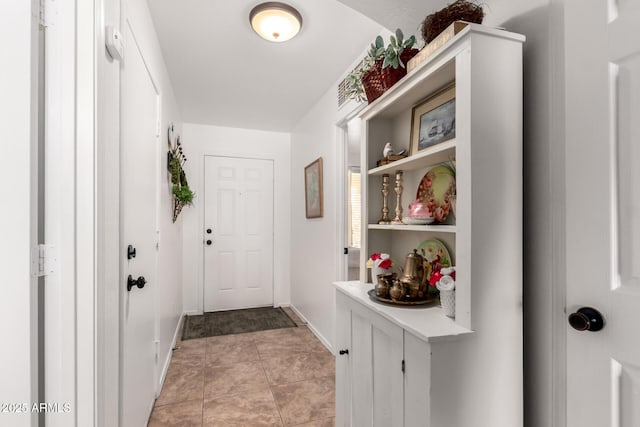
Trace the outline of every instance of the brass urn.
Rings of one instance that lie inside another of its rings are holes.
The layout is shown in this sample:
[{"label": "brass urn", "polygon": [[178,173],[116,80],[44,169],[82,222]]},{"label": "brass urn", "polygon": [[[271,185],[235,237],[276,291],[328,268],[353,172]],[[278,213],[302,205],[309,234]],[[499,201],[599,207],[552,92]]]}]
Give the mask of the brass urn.
[{"label": "brass urn", "polygon": [[426,296],[426,289],[424,281],[424,259],[414,248],[413,252],[407,255],[404,268],[403,273],[399,280],[403,286],[406,294],[406,298],[410,300],[415,300],[424,299]]},{"label": "brass urn", "polygon": [[378,297],[383,298],[389,298],[389,292],[392,287],[393,283],[396,279],[396,273],[386,273],[377,275],[377,282],[375,285],[375,292]]},{"label": "brass urn", "polygon": [[396,279],[393,283],[393,287],[389,290],[389,294],[392,300],[398,302],[396,301],[401,301],[404,299],[405,293],[404,288],[402,284],[399,279]]}]

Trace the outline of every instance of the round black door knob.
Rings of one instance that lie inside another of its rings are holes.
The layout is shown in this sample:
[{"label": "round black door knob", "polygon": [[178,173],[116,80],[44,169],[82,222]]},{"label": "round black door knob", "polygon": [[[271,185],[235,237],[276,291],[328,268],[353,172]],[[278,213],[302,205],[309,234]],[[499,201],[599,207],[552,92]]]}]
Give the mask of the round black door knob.
[{"label": "round black door knob", "polygon": [[139,276],[138,279],[133,279],[132,275],[128,275],[127,282],[127,291],[129,291],[130,292],[133,287],[136,287],[140,289],[144,288],[145,284],[147,283],[145,278],[143,276]]},{"label": "round black door knob", "polygon": [[344,349],[346,350],[340,350],[339,353],[341,355],[348,355],[349,353],[348,349]]},{"label": "round black door knob", "polygon": [[211,234],[212,233],[212,229],[210,228],[209,227],[206,231],[207,234]]},{"label": "round black door knob", "polygon": [[590,307],[582,307],[575,312],[569,315],[568,319],[570,326],[579,331],[588,331],[595,332],[601,330],[604,326],[604,318],[600,312]]},{"label": "round black door knob", "polygon": [[145,278],[143,276],[139,276],[137,280],[136,286],[140,289],[144,288],[145,284],[147,283]]},{"label": "round black door knob", "polygon": [[209,245],[213,244],[212,243],[212,240],[206,240],[206,244]]}]

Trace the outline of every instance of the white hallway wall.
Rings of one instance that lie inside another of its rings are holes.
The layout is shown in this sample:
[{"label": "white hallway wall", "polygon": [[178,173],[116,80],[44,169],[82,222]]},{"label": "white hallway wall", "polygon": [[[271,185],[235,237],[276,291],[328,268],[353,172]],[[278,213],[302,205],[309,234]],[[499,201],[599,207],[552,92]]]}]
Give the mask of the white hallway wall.
[{"label": "white hallway wall", "polygon": [[[526,401],[526,426],[551,426],[553,399],[557,399],[552,378],[553,346],[552,330],[554,286],[553,254],[558,251],[558,243],[552,234],[557,221],[551,201],[558,198],[553,182],[560,184],[553,170],[563,163],[563,149],[557,128],[562,119],[559,89],[555,86],[562,77],[562,0],[537,0],[533,1],[489,0],[484,2],[486,15],[484,24],[503,27],[528,36],[524,48],[524,86],[525,226],[525,277]],[[337,185],[337,142],[335,124],[344,113],[337,109],[335,86],[331,88],[293,129],[291,163],[292,188],[291,209],[292,230],[291,251],[291,302],[328,342],[333,344],[335,307],[332,282],[337,277],[336,254],[338,249],[336,197]],[[325,211],[323,219],[306,220],[304,213],[303,167],[321,155],[324,159],[324,193]],[[417,33],[415,16],[401,25],[406,34]],[[438,8],[425,11],[425,16]]]},{"label": "white hallway wall", "polygon": [[[338,163],[344,147],[338,143],[338,132],[337,124],[352,111],[355,104],[351,102],[338,109],[337,102],[337,81],[296,125],[292,131],[291,168],[291,226],[292,230],[291,249],[291,303],[329,347],[333,348],[335,329],[335,297],[332,282],[338,280],[338,254],[342,246],[339,240],[339,218],[341,206],[337,203],[340,169],[342,165]],[[304,168],[319,157],[323,157],[323,177],[324,213],[322,218],[307,219],[305,213],[304,178]]]},{"label": "white hallway wall", "polygon": [[193,206],[184,208],[182,213],[183,221],[183,288],[184,312],[188,314],[200,314],[203,310],[203,294],[204,272],[203,260],[204,212],[204,155],[251,158],[274,159],[274,302],[276,306],[290,304],[290,268],[289,257],[290,235],[297,231],[290,226],[290,137],[289,133],[232,128],[184,123],[181,140],[188,160],[184,166],[190,185],[196,194]]},{"label": "white hallway wall", "polygon": [[[0,34],[11,40],[5,51],[5,64],[11,61],[11,66],[4,67],[0,81],[0,126],[6,132],[1,145],[8,161],[0,171],[0,176],[5,183],[11,183],[2,190],[3,200],[11,200],[11,208],[2,210],[0,225],[0,267],[3,296],[0,302],[0,320],[2,335],[7,345],[0,355],[0,403],[37,402],[37,337],[35,333],[38,321],[31,310],[37,310],[37,283],[30,275],[31,244],[36,241],[31,222],[33,205],[31,169],[32,159],[37,143],[37,128],[32,120],[35,95],[31,78],[37,74],[34,69],[35,61],[31,54],[32,50],[34,21],[31,2],[13,2],[3,9]],[[12,413],[0,413],[0,425],[30,426],[38,416]]]}]

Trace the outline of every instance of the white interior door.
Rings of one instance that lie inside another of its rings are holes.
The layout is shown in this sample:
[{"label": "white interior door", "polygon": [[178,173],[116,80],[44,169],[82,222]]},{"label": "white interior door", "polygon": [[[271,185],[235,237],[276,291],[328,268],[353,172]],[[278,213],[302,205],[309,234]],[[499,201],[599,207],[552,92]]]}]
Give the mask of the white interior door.
[{"label": "white interior door", "polygon": [[204,311],[216,311],[273,305],[273,161],[269,160],[211,156],[205,156],[205,198],[203,238],[204,246]]},{"label": "white interior door", "polygon": [[[121,335],[122,339],[121,356],[121,426],[145,426],[155,399],[155,372],[156,366],[154,341],[155,333],[154,296],[156,261],[156,162],[158,138],[157,131],[159,95],[145,65],[143,56],[136,43],[132,28],[125,24],[124,33],[125,55],[121,76],[121,220],[123,249],[122,308]],[[143,276],[146,282],[142,288],[135,286],[128,291],[126,285],[129,274],[136,281]],[[128,258],[126,246],[135,248],[135,257]]]},{"label": "white interior door", "polygon": [[565,13],[566,33],[566,177],[567,313],[575,313],[577,309],[587,306],[599,310],[605,318],[604,328],[597,332],[578,332],[567,325],[567,426],[640,427],[640,341],[635,319],[640,311],[640,167],[640,33],[637,28],[640,17],[640,2],[629,0],[567,0]]}]

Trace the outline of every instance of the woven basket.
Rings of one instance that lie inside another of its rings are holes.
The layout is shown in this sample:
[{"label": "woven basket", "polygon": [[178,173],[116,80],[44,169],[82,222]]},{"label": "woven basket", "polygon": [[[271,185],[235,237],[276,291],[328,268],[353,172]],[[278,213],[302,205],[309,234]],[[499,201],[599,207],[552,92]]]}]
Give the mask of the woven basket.
[{"label": "woven basket", "polygon": [[407,74],[406,65],[410,59],[414,57],[419,51],[418,49],[406,49],[400,56],[404,67],[400,66],[396,69],[392,67],[388,67],[382,68],[381,73],[383,85],[385,91],[389,89]]},{"label": "woven basket", "polygon": [[434,39],[452,23],[459,20],[474,23],[481,24],[484,17],[482,6],[465,0],[458,0],[437,12],[426,17],[422,24],[422,32],[423,38],[426,43],[430,43]]},{"label": "woven basket", "polygon": [[380,97],[385,91],[385,88],[382,79],[381,74],[382,64],[382,60],[376,60],[373,66],[371,66],[369,70],[364,73],[361,79],[364,88],[368,103],[372,103],[376,99]]}]

